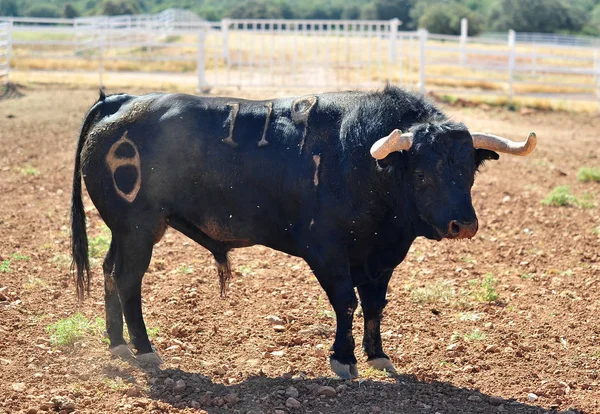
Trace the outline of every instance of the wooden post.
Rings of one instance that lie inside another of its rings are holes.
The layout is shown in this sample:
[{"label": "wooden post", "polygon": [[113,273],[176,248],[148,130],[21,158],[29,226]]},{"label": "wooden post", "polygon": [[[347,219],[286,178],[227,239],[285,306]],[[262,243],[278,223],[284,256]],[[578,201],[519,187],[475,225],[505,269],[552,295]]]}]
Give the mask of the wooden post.
[{"label": "wooden post", "polygon": [[229,28],[231,23],[231,19],[221,19],[222,45],[222,57],[227,65],[229,65],[230,54],[229,51]]},{"label": "wooden post", "polygon": [[7,67],[6,82],[7,86],[10,82],[11,59],[12,45],[12,37],[13,23],[13,19],[9,17],[8,21],[7,34],[7,52],[6,61]]}]

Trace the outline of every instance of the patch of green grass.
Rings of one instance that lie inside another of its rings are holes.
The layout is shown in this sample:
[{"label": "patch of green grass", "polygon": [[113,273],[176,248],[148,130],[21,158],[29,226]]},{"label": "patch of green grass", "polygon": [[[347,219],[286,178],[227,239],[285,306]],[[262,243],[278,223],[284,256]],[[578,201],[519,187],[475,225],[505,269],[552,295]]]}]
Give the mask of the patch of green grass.
[{"label": "patch of green grass", "polygon": [[150,338],[156,338],[160,333],[160,328],[158,327],[148,327],[147,329],[147,333]]},{"label": "patch of green grass", "polygon": [[472,332],[465,335],[464,338],[467,341],[478,341],[483,340],[486,338],[486,334],[482,332],[478,329],[476,329],[472,331]]},{"label": "patch of green grass", "polygon": [[10,259],[4,259],[0,264],[0,272],[2,273],[6,273],[10,272],[10,263],[11,263]]},{"label": "patch of green grass", "polygon": [[91,335],[96,335],[103,332],[105,325],[102,318],[97,318],[94,320],[89,320],[81,313],[74,314],[74,316],[60,320],[57,322],[46,327],[46,331],[50,334],[50,341],[53,346],[68,346],[85,337]]},{"label": "patch of green grass", "polygon": [[600,226],[598,226],[592,229],[592,233],[596,234],[596,235],[600,236]]},{"label": "patch of green grass", "polygon": [[19,252],[14,252],[8,259],[4,259],[0,264],[0,273],[9,273],[11,270],[10,265],[11,267],[12,262],[23,261],[29,261],[31,257],[24,255],[23,255]]},{"label": "patch of green grass", "polygon": [[581,167],[578,172],[577,174],[577,178],[579,181],[586,182],[600,182],[600,168],[592,167]]},{"label": "patch of green grass", "polygon": [[460,259],[463,263],[467,263],[467,264],[475,262],[475,261],[472,257],[466,256]]},{"label": "patch of green grass", "polygon": [[102,381],[106,388],[113,391],[118,391],[122,392],[128,390],[129,386],[121,377],[117,377],[113,379],[109,378],[103,378]]},{"label": "patch of green grass", "polygon": [[193,273],[194,269],[193,266],[185,264],[181,264],[177,270],[178,273],[183,274],[189,274]]},{"label": "patch of green grass", "polygon": [[521,275],[521,279],[526,280],[532,279],[533,277],[533,275],[528,273],[524,273]]},{"label": "patch of green grass", "polygon": [[472,296],[478,301],[483,302],[492,302],[498,299],[499,295],[495,288],[497,281],[491,273],[487,273],[484,278],[479,284],[477,280],[470,280],[469,283],[474,290],[471,291]]},{"label": "patch of green grass", "polygon": [[58,254],[55,254],[50,260],[50,262],[54,264],[63,269],[68,269],[70,266],[71,262],[71,258],[69,255],[62,253]]},{"label": "patch of green grass", "polygon": [[542,200],[542,204],[557,207],[573,207],[590,208],[594,207],[592,196],[588,194],[584,194],[581,199],[570,193],[570,186],[557,186]]},{"label": "patch of green grass", "polygon": [[20,168],[19,170],[22,174],[32,176],[38,176],[41,174],[40,173],[39,169],[29,165],[27,165],[25,166]]},{"label": "patch of green grass", "polygon": [[238,265],[238,270],[241,274],[246,275],[250,274],[252,272],[252,268],[249,267],[245,265],[240,265],[239,267]]},{"label": "patch of green grass", "polygon": [[107,226],[103,225],[98,236],[93,237],[89,239],[89,256],[92,258],[100,258],[104,256],[108,250],[111,240],[111,233]]},{"label": "patch of green grass", "polygon": [[461,337],[461,335],[457,332],[453,332],[453,333],[450,338],[451,343],[452,342],[454,342],[458,341]]}]

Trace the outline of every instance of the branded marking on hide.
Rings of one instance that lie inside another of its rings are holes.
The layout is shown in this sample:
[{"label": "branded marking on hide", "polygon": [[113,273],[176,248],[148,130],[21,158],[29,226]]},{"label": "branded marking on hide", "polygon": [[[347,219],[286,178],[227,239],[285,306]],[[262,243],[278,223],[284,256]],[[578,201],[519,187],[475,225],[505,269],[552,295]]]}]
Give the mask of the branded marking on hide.
[{"label": "branded marking on hide", "polygon": [[[137,147],[134,142],[127,137],[126,131],[121,138],[110,147],[106,157],[106,163],[111,173],[114,188],[118,195],[130,203],[134,201],[141,187],[141,165],[139,153]],[[120,172],[118,177],[129,178],[131,168],[135,173],[135,181],[130,189],[126,188],[127,191],[123,191],[120,187],[116,175],[120,169],[127,176],[122,176]]]},{"label": "branded marking on hide", "polygon": [[313,155],[313,161],[315,165],[315,171],[313,179],[314,185],[316,188],[319,184],[319,171],[321,159],[320,155]]},{"label": "branded marking on hide", "polygon": [[292,102],[291,113],[291,118],[294,123],[300,123],[304,124],[304,128],[301,141],[299,147],[299,152],[302,153],[308,128],[308,122],[311,111],[315,105],[317,101],[316,96],[307,96],[298,98]]},{"label": "branded marking on hide", "polygon": [[231,108],[230,117],[229,134],[226,138],[221,141],[234,148],[235,148],[239,145],[233,141],[233,135],[235,124],[239,110],[240,103],[227,103],[226,105]]},{"label": "branded marking on hide", "polygon": [[258,143],[258,147],[263,147],[269,145],[269,143],[266,139],[266,136],[271,116],[273,107],[273,102],[269,102],[264,105],[267,109],[267,113],[265,122],[263,132],[261,139]]}]

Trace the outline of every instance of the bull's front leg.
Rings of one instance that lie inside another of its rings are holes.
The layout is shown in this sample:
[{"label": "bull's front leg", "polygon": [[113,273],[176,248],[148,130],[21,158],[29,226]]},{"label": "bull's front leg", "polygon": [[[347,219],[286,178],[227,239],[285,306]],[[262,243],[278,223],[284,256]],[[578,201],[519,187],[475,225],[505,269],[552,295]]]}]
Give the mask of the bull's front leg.
[{"label": "bull's front leg", "polygon": [[387,302],[386,298],[387,286],[393,271],[387,271],[380,273],[377,281],[369,281],[358,286],[358,290],[363,311],[364,321],[364,327],[363,348],[366,353],[368,358],[367,363],[374,368],[392,373],[396,372],[395,368],[389,358],[383,350],[380,329],[383,310]]},{"label": "bull's front leg", "polygon": [[307,260],[319,282],[325,291],[336,314],[337,325],[335,339],[333,346],[333,353],[330,357],[330,363],[332,371],[343,379],[350,379],[358,377],[357,362],[354,352],[355,344],[352,332],[353,316],[358,304],[350,274],[348,261],[345,253],[336,254],[331,252],[325,254],[321,253],[311,255]]}]

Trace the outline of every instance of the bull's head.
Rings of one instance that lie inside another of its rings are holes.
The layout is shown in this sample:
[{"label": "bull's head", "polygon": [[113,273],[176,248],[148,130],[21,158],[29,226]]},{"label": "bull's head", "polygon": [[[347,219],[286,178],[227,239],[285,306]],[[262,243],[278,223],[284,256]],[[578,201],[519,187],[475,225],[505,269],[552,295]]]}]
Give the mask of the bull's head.
[{"label": "bull's head", "polygon": [[439,124],[424,124],[416,126],[406,133],[396,130],[374,143],[370,150],[373,157],[381,161],[392,153],[403,151],[401,166],[395,166],[402,171],[402,179],[409,188],[410,197],[414,199],[416,213],[433,231],[428,236],[436,239],[447,238],[471,238],[476,234],[478,227],[477,217],[471,201],[471,189],[477,169],[487,160],[500,158],[497,152],[523,156],[532,152],[536,144],[536,136],[532,131],[525,142],[517,143],[498,136],[482,133],[470,133],[463,124],[443,123]]}]

